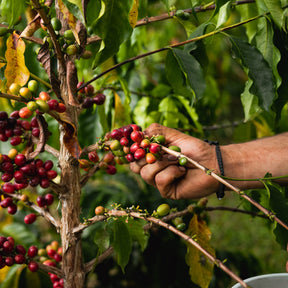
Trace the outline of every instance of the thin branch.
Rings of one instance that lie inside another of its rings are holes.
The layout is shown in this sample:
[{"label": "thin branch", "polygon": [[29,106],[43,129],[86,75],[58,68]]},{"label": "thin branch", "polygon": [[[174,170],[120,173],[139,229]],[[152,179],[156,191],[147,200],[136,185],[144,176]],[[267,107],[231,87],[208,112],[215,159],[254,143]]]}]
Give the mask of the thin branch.
[{"label": "thin branch", "polygon": [[244,21],[225,27],[220,28],[206,34],[190,39],[164,47],[145,53],[136,56],[125,60],[122,62],[118,63],[94,77],[88,81],[82,84],[77,90],[78,91],[82,89],[91,83],[95,81],[110,72],[128,63],[130,63],[142,58],[158,53],[169,50],[169,49],[178,47],[207,38],[223,32],[240,26],[256,20],[268,14],[266,13],[264,14],[258,15],[254,17]]},{"label": "thin branch", "polygon": [[46,265],[40,262],[37,262],[38,265],[40,269],[48,273],[51,273],[56,275],[60,278],[64,278],[65,276],[62,270],[56,267]]},{"label": "thin branch", "polygon": [[46,143],[44,148],[46,152],[47,151],[48,152],[57,158],[59,158],[60,153],[59,152],[58,150],[47,144]]},{"label": "thin branch", "polygon": [[[155,22],[157,22],[170,19],[174,17],[177,10],[173,10],[173,11],[156,16],[148,17],[138,20],[135,27],[137,27],[149,24]],[[205,12],[210,10],[214,10],[216,6],[215,4],[211,4],[211,5],[198,6],[193,8],[185,9],[183,9],[184,12],[192,14],[190,13],[194,12],[193,13]],[[238,5],[254,3],[256,1],[254,0],[244,0],[242,1],[236,1],[232,3],[232,6],[236,6]]]},{"label": "thin branch", "polygon": [[99,264],[112,255],[114,251],[113,247],[111,246],[100,255],[96,258],[85,264],[84,270],[86,274],[93,270],[95,266]]},{"label": "thin branch", "polygon": [[33,5],[34,5],[36,10],[37,10],[45,25],[46,26],[56,51],[57,58],[64,72],[66,67],[65,62],[61,48],[59,42],[57,41],[57,37],[55,32],[49,19],[43,6],[42,8],[38,0],[32,0]]},{"label": "thin branch", "polygon": [[19,102],[27,102],[27,100],[23,97],[17,95],[11,94],[0,92],[0,97],[5,98],[11,100],[15,100]]},{"label": "thin branch", "polygon": [[[56,229],[58,232],[60,228],[60,224],[59,221],[54,218],[48,211],[42,208],[41,208],[29,200],[24,202],[27,206],[29,206],[40,215],[43,217],[56,228]],[[3,192],[5,191],[0,190],[1,194],[5,195],[5,196],[13,198],[19,200],[21,200],[21,195],[17,194],[10,194]]]},{"label": "thin branch", "polygon": [[185,157],[187,158],[188,162],[212,177],[217,180],[236,193],[256,207],[266,215],[270,219],[275,221],[282,226],[287,230],[288,230],[288,225],[280,219],[277,216],[250,197],[243,191],[236,187],[231,184],[214,172],[205,167],[192,159],[181,153],[174,151],[163,146],[162,145],[162,150],[167,153],[173,155],[178,158]]}]

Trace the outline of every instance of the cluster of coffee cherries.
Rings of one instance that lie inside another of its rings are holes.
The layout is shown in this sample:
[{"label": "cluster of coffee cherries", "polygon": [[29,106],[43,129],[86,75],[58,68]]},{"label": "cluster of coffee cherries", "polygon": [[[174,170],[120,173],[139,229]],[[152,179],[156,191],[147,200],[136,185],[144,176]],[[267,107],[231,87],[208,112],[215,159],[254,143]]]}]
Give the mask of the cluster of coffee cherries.
[{"label": "cluster of coffee cherries", "polygon": [[[82,102],[82,108],[87,109],[93,107],[94,103],[96,105],[102,105],[105,103],[106,97],[104,94],[100,93],[95,93],[95,91],[94,87],[90,84],[88,84],[88,85],[78,91],[78,100],[81,104]],[[79,81],[77,85],[77,89],[79,89],[84,83],[83,81]]]},{"label": "cluster of coffee cherries", "polygon": [[19,110],[19,116],[24,119],[30,118],[34,112],[41,114],[45,113],[49,111],[55,111],[59,113],[64,113],[66,110],[66,106],[62,103],[55,99],[51,99],[50,95],[45,91],[41,91],[38,95],[38,97],[35,97],[38,89],[38,83],[34,80],[30,80],[28,83],[28,87],[22,87],[17,83],[12,83],[9,88],[9,92],[15,95],[19,95],[26,100],[26,106],[25,106]]},{"label": "cluster of coffee cherries", "polygon": [[124,126],[114,130],[107,134],[104,138],[110,142],[109,148],[114,156],[117,164],[122,164],[131,162],[145,158],[147,163],[151,164],[157,161],[161,155],[161,144],[165,144],[165,138],[161,135],[156,136],[151,139],[147,138],[142,131],[141,127],[135,124],[129,124],[131,125]]},{"label": "cluster of coffee cherries", "polygon": [[37,246],[33,245],[28,248],[27,252],[23,245],[15,245],[14,237],[10,237],[0,236],[0,269],[4,268],[6,266],[10,267],[15,264],[27,264],[28,269],[33,272],[36,272],[39,268],[38,263],[32,259],[38,255],[38,250]]},{"label": "cluster of coffee cherries", "polygon": [[[56,267],[60,265],[61,265],[63,250],[58,241],[52,241],[51,243],[46,246],[46,248],[42,248],[38,250],[39,261],[45,265],[52,267]],[[64,279],[63,279],[59,277],[55,274],[49,272],[50,279],[53,284],[53,288],[63,288],[64,286]]]},{"label": "cluster of coffee cherries", "polygon": [[[18,191],[24,189],[29,186],[34,187],[39,186],[44,189],[50,187],[50,180],[57,178],[57,172],[53,169],[53,163],[50,159],[44,162],[40,159],[35,159],[28,162],[24,154],[18,153],[12,157],[10,152],[8,157],[8,155],[0,154],[0,165],[1,179],[4,183],[2,184],[1,189],[6,195],[4,199],[0,202],[1,208],[7,208],[7,213],[14,215],[17,211],[17,206],[14,202],[12,197],[6,196]],[[37,203],[39,207],[48,206],[52,204],[54,200],[54,196],[51,194],[47,194],[44,196],[39,196],[37,199]],[[36,215],[28,214],[31,215],[27,218],[27,222],[24,218],[25,224],[32,224],[36,219]],[[27,201],[27,199],[23,199],[23,201]]]},{"label": "cluster of coffee cherries", "polygon": [[12,146],[16,146],[22,143],[26,133],[30,132],[34,137],[39,137],[40,133],[39,125],[38,122],[34,116],[31,120],[31,121],[20,119],[19,111],[14,111],[8,116],[7,112],[3,111],[0,111],[0,141],[5,142],[7,142],[10,138],[10,143]]}]

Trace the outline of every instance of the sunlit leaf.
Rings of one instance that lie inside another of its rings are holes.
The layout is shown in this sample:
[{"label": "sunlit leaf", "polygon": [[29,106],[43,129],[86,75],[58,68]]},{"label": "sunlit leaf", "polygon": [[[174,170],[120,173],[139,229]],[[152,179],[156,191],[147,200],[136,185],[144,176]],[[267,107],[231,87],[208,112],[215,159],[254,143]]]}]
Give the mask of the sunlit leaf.
[{"label": "sunlit leaf", "polygon": [[113,126],[114,127],[116,128],[119,127],[126,125],[131,122],[130,115],[129,110],[130,112],[130,108],[129,103],[128,104],[126,100],[124,104],[123,105],[120,97],[114,90],[113,95],[114,93],[115,108]]},{"label": "sunlit leaf", "polygon": [[[1,282],[0,287],[1,288],[18,288],[19,286],[19,279],[22,272],[25,266],[24,265],[18,266],[20,265],[14,265],[12,266],[4,269],[3,273],[5,276],[5,278],[3,282]],[[0,271],[1,274],[2,270],[2,268]],[[2,276],[1,277],[2,279]]]},{"label": "sunlit leaf", "polygon": [[69,25],[70,29],[71,29],[78,44],[80,44],[80,42],[76,27],[77,19],[69,10],[65,5],[63,1],[61,0],[58,1],[59,8],[64,17],[64,19],[66,19]]},{"label": "sunlit leaf", "polygon": [[228,20],[230,16],[231,9],[231,5],[230,1],[226,3],[222,6],[221,7],[219,11],[219,14],[216,27],[217,28],[225,24]]},{"label": "sunlit leaf", "polygon": [[63,2],[67,8],[70,12],[72,14],[79,20],[85,23],[83,10],[82,1],[83,0],[63,0]]},{"label": "sunlit leaf", "polygon": [[8,25],[11,26],[16,22],[17,22],[20,16],[25,10],[25,1],[19,0],[2,0],[1,3],[0,8],[2,18],[4,15],[6,21],[10,24]]},{"label": "sunlit leaf", "polygon": [[7,49],[5,55],[6,60],[7,64],[5,71],[5,76],[7,80],[7,88],[13,83],[17,83],[21,86],[25,85],[29,79],[30,73],[25,64],[24,51],[25,53],[25,44],[23,40],[19,36],[19,35],[15,33],[11,34],[7,40]]},{"label": "sunlit leaf", "polygon": [[139,0],[134,0],[133,3],[133,5],[129,13],[129,20],[130,24],[134,29],[137,22],[138,14],[138,10]]},{"label": "sunlit leaf", "polygon": [[[192,282],[198,285],[202,288],[208,288],[209,284],[211,281],[213,274],[213,270],[214,264],[202,253],[196,248],[190,244],[187,244],[187,250],[186,261],[189,266],[189,271],[191,278]],[[189,226],[187,233],[190,236],[202,247],[208,252],[214,256],[215,256],[215,252],[210,244],[211,232],[205,221],[196,214],[195,213],[193,217],[190,221]]]},{"label": "sunlit leaf", "polygon": [[278,27],[281,28],[282,28],[283,22],[284,10],[283,12],[281,1],[279,0],[264,0],[264,2],[266,5],[271,15],[273,20]]}]

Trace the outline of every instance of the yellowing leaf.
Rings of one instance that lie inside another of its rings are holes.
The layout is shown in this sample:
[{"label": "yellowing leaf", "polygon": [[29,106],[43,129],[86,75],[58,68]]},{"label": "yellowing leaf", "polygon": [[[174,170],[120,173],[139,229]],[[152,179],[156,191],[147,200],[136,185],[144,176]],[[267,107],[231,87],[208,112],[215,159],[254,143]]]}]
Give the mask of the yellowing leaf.
[{"label": "yellowing leaf", "polygon": [[139,2],[138,0],[134,0],[133,3],[132,7],[129,13],[129,20],[130,24],[134,29],[135,27],[137,22],[138,14],[138,8]]},{"label": "yellowing leaf", "polygon": [[257,138],[259,138],[271,136],[274,134],[266,120],[262,117],[261,118],[260,116],[256,119],[260,121],[258,121],[254,120],[253,123],[255,125],[256,129]]},{"label": "yellowing leaf", "polygon": [[59,8],[64,17],[68,22],[69,26],[73,33],[77,43],[80,45],[80,42],[78,34],[76,28],[77,19],[68,9],[64,4],[62,0],[59,0],[58,2]]},{"label": "yellowing leaf", "polygon": [[6,60],[7,64],[4,74],[7,80],[6,86],[9,87],[13,82],[17,83],[21,86],[25,85],[29,79],[30,73],[25,64],[24,51],[25,53],[25,45],[24,41],[20,38],[18,34],[14,32],[15,33],[11,34],[7,40],[7,49],[5,55]]},{"label": "yellowing leaf", "polygon": [[[208,288],[209,284],[211,281],[213,274],[213,269],[214,265],[205,255],[192,245],[188,243],[187,246],[186,262],[189,266],[189,271],[192,282],[198,285],[202,288]],[[189,227],[187,233],[189,235],[202,247],[208,252],[214,256],[215,256],[215,252],[210,244],[211,232],[205,221],[195,214],[189,223]]]},{"label": "yellowing leaf", "polygon": [[128,104],[127,105],[123,105],[121,101],[120,97],[114,90],[115,104],[114,123],[114,125],[113,125],[115,128],[120,127],[126,125],[131,122],[130,119],[130,108]]}]

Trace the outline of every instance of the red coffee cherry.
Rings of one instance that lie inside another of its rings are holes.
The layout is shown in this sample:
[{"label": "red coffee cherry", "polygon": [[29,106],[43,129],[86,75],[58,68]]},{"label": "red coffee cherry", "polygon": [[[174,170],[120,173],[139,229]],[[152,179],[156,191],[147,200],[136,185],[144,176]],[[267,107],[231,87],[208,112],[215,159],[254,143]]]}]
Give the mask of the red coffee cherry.
[{"label": "red coffee cherry", "polygon": [[37,217],[36,214],[32,213],[27,215],[24,217],[24,220],[25,224],[29,225],[35,222]]},{"label": "red coffee cherry", "polygon": [[38,262],[30,261],[28,265],[28,269],[32,272],[36,272],[39,268],[38,264],[36,263]]},{"label": "red coffee cherry", "polygon": [[34,245],[33,245],[31,246],[30,246],[27,252],[28,257],[31,258],[35,258],[33,257],[37,256],[38,252],[38,247]]},{"label": "red coffee cherry", "polygon": [[146,153],[144,149],[140,148],[136,150],[134,154],[134,156],[135,160],[139,160],[143,158],[144,158]]}]

